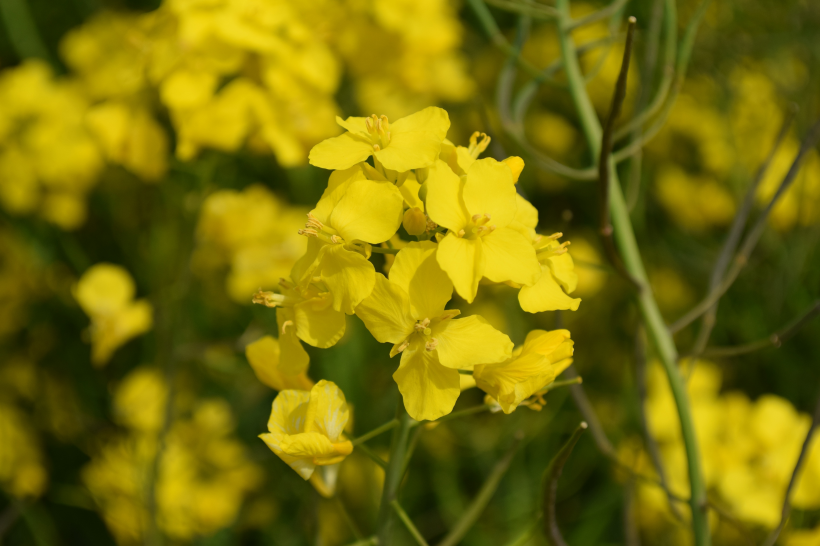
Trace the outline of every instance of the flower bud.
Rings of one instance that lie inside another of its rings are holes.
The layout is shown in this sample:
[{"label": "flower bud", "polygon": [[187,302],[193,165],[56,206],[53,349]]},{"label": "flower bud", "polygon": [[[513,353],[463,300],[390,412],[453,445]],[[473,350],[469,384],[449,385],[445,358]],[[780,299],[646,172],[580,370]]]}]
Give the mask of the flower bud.
[{"label": "flower bud", "polygon": [[427,222],[426,215],[417,207],[411,207],[404,214],[402,225],[409,235],[417,236],[420,235],[426,231]]},{"label": "flower bud", "polygon": [[517,183],[520,175],[524,168],[524,162],[522,158],[516,156],[512,156],[507,158],[502,161],[504,163],[509,167],[512,172],[513,178],[514,183]]}]

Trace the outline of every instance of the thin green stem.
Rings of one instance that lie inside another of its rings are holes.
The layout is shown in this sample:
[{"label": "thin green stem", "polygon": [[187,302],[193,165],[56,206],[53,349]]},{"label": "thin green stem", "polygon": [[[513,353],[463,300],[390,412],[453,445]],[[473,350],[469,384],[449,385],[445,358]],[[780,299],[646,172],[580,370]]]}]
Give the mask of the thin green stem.
[{"label": "thin green stem", "polygon": [[342,517],[356,540],[363,540],[363,535],[356,524],[343,502],[338,495],[334,497],[335,503]]},{"label": "thin green stem", "polygon": [[370,449],[364,444],[355,445],[355,449],[357,449],[367,456],[369,458],[376,464],[385,470],[389,464],[385,461],[378,455]]},{"label": "thin green stem", "polygon": [[400,396],[398,403],[396,418],[399,422],[399,426],[395,429],[391,446],[389,462],[385,472],[385,478],[377,524],[377,536],[378,544],[385,545],[392,544],[393,509],[390,504],[397,498],[399,487],[403,478],[404,462],[406,454],[410,429],[415,421],[409,416],[404,408],[403,401]]},{"label": "thin green stem", "polygon": [[[706,511],[706,491],[693,420],[684,382],[677,366],[677,350],[649,286],[626,204],[614,165],[610,165],[610,210],[615,239],[626,269],[642,288],[637,295],[638,304],[644,323],[667,375],[680,419],[683,440],[686,451],[691,492],[692,526],[696,546],[710,545],[709,527]],[[593,156],[597,157],[600,152],[602,128],[585,88],[573,41],[567,29],[569,22],[569,0],[557,0],[557,7],[561,15],[557,26],[565,69],[571,94],[580,118],[582,127]]]},{"label": "thin green stem", "polygon": [[518,449],[524,437],[523,432],[519,431],[515,434],[512,444],[504,455],[495,465],[471,503],[453,528],[437,546],[456,546],[477,521],[492,498]]},{"label": "thin green stem", "polygon": [[539,394],[544,394],[558,388],[568,386],[581,384],[583,382],[582,377],[578,376],[571,379],[560,381],[555,381],[551,383],[539,392]]},{"label": "thin green stem", "polygon": [[40,58],[46,61],[55,69],[60,68],[53,56],[45,45],[39,32],[35,21],[29,8],[27,0],[0,0],[0,18],[6,31],[9,40],[16,53],[21,59],[32,58]]},{"label": "thin green stem", "polygon": [[419,546],[428,546],[427,542],[423,537],[415,526],[410,518],[401,506],[398,501],[394,499],[391,503],[391,506]]},{"label": "thin green stem", "polygon": [[400,424],[398,419],[392,419],[392,420],[352,440],[351,441],[352,445],[356,446],[373,438],[399,425]]},{"label": "thin green stem", "polygon": [[[488,410],[492,407],[486,403],[466,409],[451,413],[436,420],[434,423],[440,423],[483,412]],[[411,424],[411,429],[424,423],[416,421]]]}]

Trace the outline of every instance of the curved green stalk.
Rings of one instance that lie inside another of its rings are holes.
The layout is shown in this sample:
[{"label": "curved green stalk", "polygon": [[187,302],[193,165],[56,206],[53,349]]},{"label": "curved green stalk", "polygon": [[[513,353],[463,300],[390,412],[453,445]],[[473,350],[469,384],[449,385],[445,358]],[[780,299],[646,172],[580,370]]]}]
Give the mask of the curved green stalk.
[{"label": "curved green stalk", "polygon": [[404,461],[407,452],[408,438],[411,426],[415,422],[407,413],[404,407],[402,397],[399,398],[396,418],[399,422],[399,426],[395,429],[391,444],[390,457],[386,470],[381,502],[379,510],[377,526],[377,534],[378,544],[385,545],[391,544],[394,511],[391,504],[397,497],[398,492],[404,473]]},{"label": "curved green stalk", "polygon": [[[687,454],[689,478],[691,490],[692,526],[696,545],[703,546],[710,544],[709,528],[706,510],[706,491],[691,411],[683,379],[677,367],[677,350],[665,324],[649,285],[629,216],[627,206],[617,176],[616,168],[610,164],[610,210],[615,239],[626,269],[641,287],[638,297],[638,305],[648,333],[654,344],[668,378],[679,416],[683,440]],[[585,136],[593,156],[597,156],[601,150],[602,128],[585,88],[573,41],[567,28],[570,21],[568,0],[557,0],[557,7],[561,15],[558,22],[558,31],[564,65],[571,94],[576,107]]]}]

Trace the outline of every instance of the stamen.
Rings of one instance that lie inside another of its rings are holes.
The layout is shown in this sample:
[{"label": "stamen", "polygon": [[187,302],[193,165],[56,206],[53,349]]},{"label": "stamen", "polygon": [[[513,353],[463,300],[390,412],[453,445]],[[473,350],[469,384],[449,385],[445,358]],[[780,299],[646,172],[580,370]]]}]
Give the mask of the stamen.
[{"label": "stamen", "polygon": [[404,351],[408,346],[409,344],[409,340],[405,340],[396,350],[396,353],[400,353]]},{"label": "stamen", "polygon": [[378,144],[374,144],[373,147],[376,152],[380,151],[381,148],[380,147]]},{"label": "stamen", "polygon": [[428,351],[432,351],[436,349],[438,345],[438,340],[435,338],[431,338],[429,342],[426,343],[425,348]]},{"label": "stamen", "polygon": [[290,326],[294,326],[294,322],[291,320],[286,320],[281,326],[281,333],[284,334],[286,333],[288,327]]},{"label": "stamen", "polygon": [[562,232],[557,232],[547,237],[547,238],[551,240],[556,240],[564,236]]},{"label": "stamen", "polygon": [[311,228],[307,228],[305,229],[301,229],[296,232],[300,235],[302,235],[308,237],[318,237],[318,233],[317,230]]},{"label": "stamen", "polygon": [[457,236],[460,238],[465,236],[465,231],[464,229],[460,229],[457,233]]},{"label": "stamen", "polygon": [[260,288],[253,296],[252,303],[257,304],[265,305],[266,307],[273,308],[284,304],[286,300],[285,296],[269,291],[262,291]]}]

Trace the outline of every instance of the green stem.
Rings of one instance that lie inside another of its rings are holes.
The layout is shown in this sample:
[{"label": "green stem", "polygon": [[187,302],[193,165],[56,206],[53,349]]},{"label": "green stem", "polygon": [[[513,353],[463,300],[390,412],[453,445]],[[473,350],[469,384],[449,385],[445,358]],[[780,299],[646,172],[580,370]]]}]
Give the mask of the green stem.
[{"label": "green stem", "polygon": [[373,253],[382,254],[392,254],[394,255],[399,253],[400,249],[390,248],[377,247],[373,246],[371,249],[372,254]]},{"label": "green stem", "polygon": [[[455,412],[453,412],[440,418],[432,422],[436,423],[440,423],[466,416],[483,412],[488,410],[492,407],[486,404],[483,404]],[[411,424],[411,429],[424,423],[416,421]]]},{"label": "green stem", "polygon": [[428,546],[428,544],[399,503],[394,499],[390,504],[414,539],[419,546]]},{"label": "green stem", "polygon": [[398,490],[404,474],[404,460],[406,456],[409,432],[414,421],[407,413],[403,405],[403,399],[399,398],[396,418],[399,422],[399,426],[394,432],[388,465],[385,471],[385,478],[377,525],[377,537],[379,545],[388,545],[392,543],[393,510],[391,503],[397,498]]},{"label": "green stem", "polygon": [[[660,312],[649,285],[615,167],[610,165],[610,210],[615,239],[626,269],[641,287],[638,297],[638,304],[642,317],[668,378],[678,412],[688,463],[688,470],[691,492],[692,526],[696,545],[703,546],[710,544],[709,528],[706,510],[706,491],[693,420],[684,382],[677,366],[677,350]],[[594,157],[599,155],[601,144],[602,128],[585,88],[573,41],[566,27],[571,21],[569,14],[569,0],[557,0],[557,7],[561,15],[558,22],[558,32],[568,84],[588,144]]]},{"label": "green stem", "polygon": [[355,446],[367,441],[399,425],[399,420],[394,419],[362,435],[350,441]]},{"label": "green stem", "polygon": [[26,0],[0,0],[0,19],[3,23],[9,40],[15,52],[21,60],[28,58],[41,58],[50,64],[55,70],[59,71],[59,66],[45,45],[39,32],[36,23]]}]

